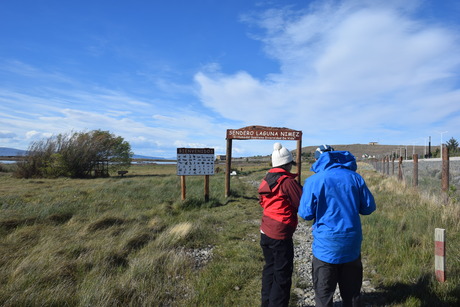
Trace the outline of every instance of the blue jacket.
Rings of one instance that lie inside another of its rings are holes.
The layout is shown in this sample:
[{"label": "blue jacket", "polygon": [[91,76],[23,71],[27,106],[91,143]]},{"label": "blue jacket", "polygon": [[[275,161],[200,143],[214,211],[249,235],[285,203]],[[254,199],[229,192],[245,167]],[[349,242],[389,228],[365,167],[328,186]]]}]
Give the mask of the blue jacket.
[{"label": "blue jacket", "polygon": [[360,215],[370,215],[376,208],[375,201],[364,180],[356,171],[357,167],[355,158],[349,151],[333,151],[323,153],[316,162],[312,165],[311,169],[315,174],[306,179],[298,211],[299,216],[306,220],[314,220],[312,233],[314,238],[312,247],[313,255],[324,262],[336,264],[351,262],[357,259],[361,252],[362,232]]}]

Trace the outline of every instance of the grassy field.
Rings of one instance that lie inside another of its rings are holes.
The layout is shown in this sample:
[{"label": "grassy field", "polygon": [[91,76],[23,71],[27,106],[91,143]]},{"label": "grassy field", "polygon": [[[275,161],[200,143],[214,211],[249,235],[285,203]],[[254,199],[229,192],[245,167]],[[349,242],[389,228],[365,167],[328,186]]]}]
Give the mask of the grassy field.
[{"label": "grassy field", "polygon": [[[239,176],[232,176],[232,196],[224,198],[224,173],[210,177],[210,202],[204,203],[203,177],[187,177],[187,201],[180,201],[180,182],[173,165],[138,165],[131,168],[126,176],[84,180],[76,179],[15,179],[7,172],[0,172],[0,305],[5,306],[259,306],[260,278],[263,260],[259,244],[259,226],[261,211],[257,201],[256,186],[268,168],[262,165],[242,166],[243,170]],[[423,199],[413,190],[371,171],[364,171],[364,175],[377,200],[378,211],[363,220],[364,235],[363,256],[367,264],[366,273],[378,289],[373,299],[376,306],[454,306],[460,304],[460,248],[459,225],[460,211],[457,203],[438,205],[435,199]],[[435,227],[446,228],[448,242],[448,281],[442,285],[433,278],[433,233]],[[303,178],[310,173],[303,171]]]}]

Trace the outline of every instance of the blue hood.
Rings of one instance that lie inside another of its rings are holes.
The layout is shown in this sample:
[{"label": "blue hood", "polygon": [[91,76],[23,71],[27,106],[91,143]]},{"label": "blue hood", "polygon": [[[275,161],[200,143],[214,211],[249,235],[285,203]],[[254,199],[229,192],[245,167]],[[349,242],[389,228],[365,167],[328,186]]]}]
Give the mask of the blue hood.
[{"label": "blue hood", "polygon": [[324,152],[312,166],[310,170],[316,173],[334,168],[345,168],[353,171],[357,171],[357,166],[355,157],[348,151],[333,151],[329,152]]}]

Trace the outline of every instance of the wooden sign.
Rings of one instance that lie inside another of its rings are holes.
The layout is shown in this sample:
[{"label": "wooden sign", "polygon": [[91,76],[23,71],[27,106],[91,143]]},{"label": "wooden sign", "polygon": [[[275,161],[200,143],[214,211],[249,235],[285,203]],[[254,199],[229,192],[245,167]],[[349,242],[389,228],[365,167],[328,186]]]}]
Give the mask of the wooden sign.
[{"label": "wooden sign", "polygon": [[287,128],[283,128],[260,126],[249,126],[239,129],[227,129],[227,139],[236,139],[245,140],[249,139],[268,140],[302,140],[302,131],[295,130]]},{"label": "wooden sign", "polygon": [[177,148],[177,175],[183,176],[202,175],[214,175],[214,148]]},{"label": "wooden sign", "polygon": [[301,157],[302,131],[295,130],[283,127],[276,127],[258,126],[254,125],[238,129],[227,129],[226,138],[227,142],[226,153],[226,165],[225,188],[225,197],[230,196],[230,178],[232,155],[232,144],[233,140],[276,140],[297,141],[297,149],[296,153],[297,165],[297,179],[300,184],[301,177]]}]

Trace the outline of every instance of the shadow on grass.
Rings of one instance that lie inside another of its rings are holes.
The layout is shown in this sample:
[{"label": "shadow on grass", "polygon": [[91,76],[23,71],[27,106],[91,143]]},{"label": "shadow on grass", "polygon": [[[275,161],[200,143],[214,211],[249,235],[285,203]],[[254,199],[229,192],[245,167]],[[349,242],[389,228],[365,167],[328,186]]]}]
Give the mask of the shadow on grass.
[{"label": "shadow on grass", "polygon": [[417,300],[420,305],[416,306],[429,307],[434,306],[439,307],[460,306],[460,287],[455,288],[446,295],[451,301],[447,302],[446,299],[441,298],[434,292],[430,283],[433,277],[429,273],[420,278],[415,284],[397,283],[391,286],[383,287],[378,288],[376,292],[362,294],[364,306],[382,306],[397,305],[405,303],[410,298]]},{"label": "shadow on grass", "polygon": [[[248,196],[243,194],[238,191],[234,190],[230,190],[229,195],[229,197],[240,198],[248,200],[252,200],[259,201],[259,198],[256,196]],[[233,200],[228,201],[231,202],[235,200]]]}]

